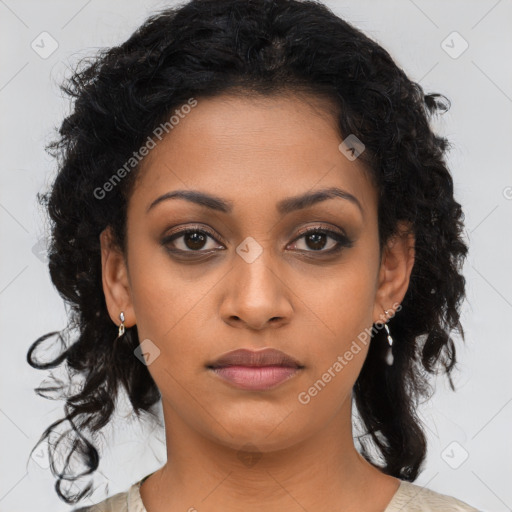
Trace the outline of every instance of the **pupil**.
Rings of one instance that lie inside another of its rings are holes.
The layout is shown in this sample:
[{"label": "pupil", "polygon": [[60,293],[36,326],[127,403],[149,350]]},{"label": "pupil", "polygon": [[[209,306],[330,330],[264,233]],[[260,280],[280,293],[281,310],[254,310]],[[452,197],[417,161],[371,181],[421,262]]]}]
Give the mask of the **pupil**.
[{"label": "pupil", "polygon": [[[318,250],[318,249],[322,249],[324,247],[325,243],[321,243],[321,242],[325,242],[324,237],[327,235],[320,233],[313,233],[309,235],[308,234],[307,240],[312,240],[314,245],[315,246],[311,248]],[[319,244],[319,246],[316,245]]]},{"label": "pupil", "polygon": [[204,243],[206,238],[203,234],[196,232],[192,232],[194,233],[189,233],[185,234],[185,242],[188,248],[191,249],[200,249]]}]

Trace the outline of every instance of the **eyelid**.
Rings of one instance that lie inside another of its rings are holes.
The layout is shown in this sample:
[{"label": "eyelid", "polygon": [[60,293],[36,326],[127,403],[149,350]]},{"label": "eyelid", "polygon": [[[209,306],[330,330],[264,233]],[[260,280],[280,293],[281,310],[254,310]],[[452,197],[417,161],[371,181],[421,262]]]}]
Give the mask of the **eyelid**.
[{"label": "eyelid", "polygon": [[323,225],[315,224],[317,225],[310,226],[300,229],[297,236],[293,241],[294,241],[303,236],[312,232],[319,231],[327,233],[334,233],[344,238],[349,239],[345,232],[340,229],[330,225],[328,227]]},{"label": "eyelid", "polygon": [[172,237],[185,234],[188,232],[193,231],[203,232],[207,234],[213,238],[217,242],[224,243],[222,244],[227,245],[227,242],[223,239],[224,238],[209,228],[202,225],[186,225],[185,227],[172,231],[165,236],[163,240],[169,241]]},{"label": "eyelid", "polygon": [[[216,238],[226,245],[227,243],[220,234],[217,233],[205,226],[196,224],[197,225],[187,225],[181,229],[177,229],[174,231],[172,231],[165,237],[184,232],[196,230],[199,231],[203,231],[209,234],[214,238]],[[308,233],[311,231],[318,230],[331,231],[348,238],[347,234],[342,230],[332,225],[327,225],[315,224],[315,225],[302,228],[298,231],[297,236],[294,240],[298,237]]]}]

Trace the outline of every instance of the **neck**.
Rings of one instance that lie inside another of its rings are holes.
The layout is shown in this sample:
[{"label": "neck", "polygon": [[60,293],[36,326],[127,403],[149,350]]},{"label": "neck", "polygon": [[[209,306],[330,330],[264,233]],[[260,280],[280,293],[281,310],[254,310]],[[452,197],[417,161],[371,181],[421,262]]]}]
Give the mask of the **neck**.
[{"label": "neck", "polygon": [[[164,408],[168,462],[141,486],[141,495],[148,512],[164,512],[174,510],[224,511],[229,512],[243,508],[246,512],[288,510],[370,510],[368,499],[376,496],[380,507],[374,510],[383,510],[398,487],[398,480],[383,474],[364,459],[356,450],[353,443],[351,417],[351,403],[341,408],[324,429],[285,447],[277,432],[279,428],[255,441],[243,440],[240,435],[222,443],[207,437],[182,421],[169,406]],[[281,425],[282,431],[293,424],[292,413]]]}]

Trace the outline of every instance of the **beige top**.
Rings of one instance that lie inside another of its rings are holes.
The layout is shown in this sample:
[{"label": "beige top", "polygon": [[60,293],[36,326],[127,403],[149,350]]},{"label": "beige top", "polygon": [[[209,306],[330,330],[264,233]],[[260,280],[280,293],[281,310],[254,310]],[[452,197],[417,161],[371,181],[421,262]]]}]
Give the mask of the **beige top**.
[{"label": "beige top", "polygon": [[[462,501],[450,496],[441,494],[401,479],[400,485],[384,512],[482,512]],[[142,501],[139,489],[143,481],[151,475],[148,475],[129,487],[128,491],[116,494],[95,505],[72,510],[71,512],[147,512]]]}]

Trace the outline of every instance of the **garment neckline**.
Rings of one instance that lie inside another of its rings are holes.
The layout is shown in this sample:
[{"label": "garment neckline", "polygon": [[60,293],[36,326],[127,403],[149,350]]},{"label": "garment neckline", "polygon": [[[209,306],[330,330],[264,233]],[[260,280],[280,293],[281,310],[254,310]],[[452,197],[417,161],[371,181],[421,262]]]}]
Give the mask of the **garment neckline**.
[{"label": "garment neckline", "polygon": [[[144,477],[134,484],[131,487],[128,497],[128,512],[147,512],[141,497],[140,490],[141,484],[155,472],[152,472]],[[398,487],[383,512],[392,512],[392,508],[403,492],[405,487],[409,482],[399,479],[400,482]]]},{"label": "garment neckline", "polygon": [[399,485],[383,512],[393,512],[393,509],[397,501],[398,500],[399,500],[403,493],[406,486],[406,485],[410,484],[410,482],[400,479],[399,480]]}]

